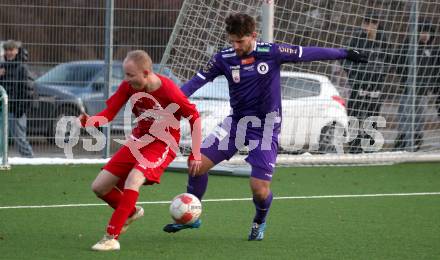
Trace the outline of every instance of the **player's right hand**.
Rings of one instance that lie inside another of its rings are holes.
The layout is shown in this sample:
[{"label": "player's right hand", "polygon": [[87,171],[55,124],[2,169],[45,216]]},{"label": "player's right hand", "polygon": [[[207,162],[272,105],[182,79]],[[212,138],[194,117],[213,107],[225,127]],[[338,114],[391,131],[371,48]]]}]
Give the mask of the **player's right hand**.
[{"label": "player's right hand", "polygon": [[189,174],[194,177],[195,176],[197,176],[199,174],[202,163],[201,160],[189,160],[188,162]]},{"label": "player's right hand", "polygon": [[85,127],[87,121],[90,117],[87,113],[83,112],[82,112],[78,118],[80,121],[82,127]]},{"label": "player's right hand", "polygon": [[351,60],[349,61],[364,63],[368,63],[368,55],[365,53],[358,50],[352,49],[347,49],[347,55],[346,59]]}]

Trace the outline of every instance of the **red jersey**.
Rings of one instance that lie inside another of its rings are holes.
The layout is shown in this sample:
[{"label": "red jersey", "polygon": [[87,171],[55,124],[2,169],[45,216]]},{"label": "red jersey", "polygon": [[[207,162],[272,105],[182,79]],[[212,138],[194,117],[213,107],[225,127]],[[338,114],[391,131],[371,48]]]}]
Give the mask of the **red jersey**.
[{"label": "red jersey", "polygon": [[130,99],[132,103],[132,112],[136,117],[137,125],[132,131],[134,138],[140,138],[146,134],[151,134],[152,126],[159,124],[163,125],[166,131],[172,135],[178,145],[180,138],[180,121],[182,116],[188,118],[192,129],[194,122],[200,117],[194,104],[190,103],[188,99],[179,88],[175,85],[173,81],[161,75],[156,74],[163,84],[155,91],[149,92],[142,90],[136,90],[129,85],[126,81],[122,82],[115,93],[106,101],[108,107],[93,117],[104,116],[110,122],[124,105]]}]

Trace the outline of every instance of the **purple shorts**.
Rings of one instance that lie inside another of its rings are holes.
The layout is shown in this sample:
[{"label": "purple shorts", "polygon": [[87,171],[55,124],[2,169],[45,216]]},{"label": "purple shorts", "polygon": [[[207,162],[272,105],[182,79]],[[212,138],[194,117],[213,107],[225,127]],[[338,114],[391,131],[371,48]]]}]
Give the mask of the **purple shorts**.
[{"label": "purple shorts", "polygon": [[275,127],[275,130],[269,128],[265,131],[264,126],[253,127],[250,122],[246,124],[239,121],[228,115],[213,131],[204,141],[201,149],[201,153],[210,159],[215,165],[224,160],[229,160],[239,149],[248,145],[249,153],[245,160],[252,166],[252,171],[251,176],[256,178],[271,181],[275,166],[278,148],[278,141],[279,127]]}]

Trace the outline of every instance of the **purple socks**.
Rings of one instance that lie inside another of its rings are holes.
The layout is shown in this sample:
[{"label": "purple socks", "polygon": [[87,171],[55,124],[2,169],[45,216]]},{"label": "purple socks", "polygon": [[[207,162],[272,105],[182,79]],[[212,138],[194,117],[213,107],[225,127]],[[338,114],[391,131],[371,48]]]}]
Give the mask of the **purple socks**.
[{"label": "purple socks", "polygon": [[273,195],[271,191],[270,193],[266,199],[262,201],[257,201],[254,196],[253,201],[256,208],[256,213],[253,222],[260,224],[264,223],[267,215],[269,211],[273,197]]},{"label": "purple socks", "polygon": [[204,175],[194,177],[190,176],[188,178],[187,192],[192,194],[199,198],[201,200],[207,188],[208,179],[208,175],[207,173],[203,174]]},{"label": "purple socks", "polygon": [[[188,179],[187,192],[193,194],[201,200],[203,196],[206,191],[208,182],[208,175],[207,173],[200,176],[193,177],[189,175]],[[269,211],[273,198],[272,191],[266,199],[262,201],[259,201],[254,198],[253,201],[256,209],[256,213],[253,222],[260,224],[264,223],[267,215]]]}]

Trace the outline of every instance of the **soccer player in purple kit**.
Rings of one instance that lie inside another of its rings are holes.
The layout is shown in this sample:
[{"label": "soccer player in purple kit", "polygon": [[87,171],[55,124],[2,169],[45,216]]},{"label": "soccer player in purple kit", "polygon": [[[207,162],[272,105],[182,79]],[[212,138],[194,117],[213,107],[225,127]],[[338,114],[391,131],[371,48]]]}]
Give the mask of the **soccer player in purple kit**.
[{"label": "soccer player in purple kit", "polygon": [[[284,63],[289,63],[326,60],[348,59],[357,62],[367,62],[366,55],[355,50],[332,48],[304,47],[292,45],[261,42],[257,42],[256,25],[255,20],[247,14],[237,13],[228,15],[225,21],[226,29],[232,48],[227,48],[215,54],[210,60],[206,66],[181,88],[185,95],[190,96],[203,85],[221,75],[225,76],[229,83],[230,105],[233,111],[203,142],[201,151],[202,155],[202,165],[199,171],[193,175],[189,175],[187,191],[202,199],[207,187],[208,179],[208,172],[211,168],[224,160],[229,160],[243,145],[249,145],[249,153],[246,160],[251,166],[250,186],[256,211],[248,238],[249,241],[262,240],[266,226],[266,219],[273,197],[270,187],[278,150],[278,136],[280,132],[282,115],[281,104],[280,66]],[[201,223],[200,219],[191,225],[175,224],[168,224],[163,228],[165,232],[173,233],[183,229],[200,227]]]}]

